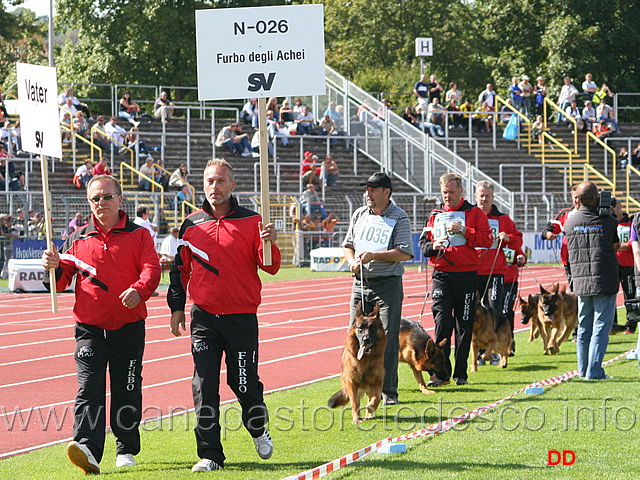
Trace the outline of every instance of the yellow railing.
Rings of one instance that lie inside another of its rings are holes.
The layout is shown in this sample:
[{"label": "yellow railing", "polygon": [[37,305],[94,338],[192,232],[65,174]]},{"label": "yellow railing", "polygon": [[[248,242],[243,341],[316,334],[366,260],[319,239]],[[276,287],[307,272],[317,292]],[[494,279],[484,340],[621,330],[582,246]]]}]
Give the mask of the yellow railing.
[{"label": "yellow railing", "polygon": [[[530,131],[530,125],[531,123],[528,118],[498,95],[496,95],[496,112],[498,112],[498,107],[502,105],[506,106],[511,112],[519,117],[520,121],[519,127],[526,126],[528,131]],[[530,135],[524,135],[525,139],[525,143],[527,143],[530,153],[531,144],[531,140]],[[519,128],[519,135],[522,141],[521,129]]]},{"label": "yellow railing", "polygon": [[[134,163],[134,151],[126,145],[112,138],[109,140],[115,145],[121,147],[119,150],[123,149],[129,152],[130,158],[130,166],[133,167]],[[101,134],[105,134],[107,136],[102,130],[98,128],[94,125],[91,129],[91,142],[94,143],[95,131],[99,131]],[[92,161],[94,160],[93,153],[93,148],[91,152],[91,157]]]},{"label": "yellow railing", "polygon": [[[547,132],[543,132],[542,135],[543,140],[541,154],[541,162],[543,165],[557,163],[569,163],[569,184],[574,185],[574,156],[572,151],[565,145]],[[557,148],[566,154],[566,158],[561,157],[549,158],[547,157],[546,141],[551,142]]]},{"label": "yellow railing", "polygon": [[[612,161],[611,176],[613,180],[612,182],[608,182],[611,184],[613,190],[613,194],[616,195],[616,178],[617,156],[615,150],[614,150],[597,137],[591,132],[587,132],[586,137],[586,159],[588,164],[591,164],[590,157],[590,139],[594,140],[598,144],[611,154]],[[627,195],[629,194],[629,190],[627,187]]]},{"label": "yellow railing", "polygon": [[186,200],[183,200],[181,204],[181,219],[180,223],[182,223],[186,217],[187,216],[186,211],[185,211],[187,207],[191,208],[192,211],[198,210],[198,207],[197,207],[192,203]]},{"label": "yellow railing", "polygon": [[[131,181],[134,186],[135,184],[133,181],[134,173],[140,177],[145,179],[149,181],[153,190],[157,187],[159,193],[164,193],[164,187],[153,179],[144,174],[137,170],[133,167],[125,162],[120,162],[120,183],[124,185],[124,170],[125,168],[129,170],[131,174]],[[164,194],[161,197],[161,208],[164,209]]]},{"label": "yellow railing", "polygon": [[552,110],[563,115],[566,118],[573,124],[573,131],[574,141],[573,152],[578,155],[578,130],[577,121],[572,116],[567,116],[565,112],[555,103],[545,96],[543,108],[544,127],[547,128],[547,121],[548,117],[547,106],[551,107]]},{"label": "yellow railing", "polygon": [[635,206],[635,211],[640,210],[640,203],[634,198],[630,195],[630,174],[632,173],[637,176],[636,183],[637,185],[637,181],[640,180],[640,172],[637,168],[630,164],[626,168],[626,196],[625,194],[626,210],[627,212],[631,213],[630,202]]}]

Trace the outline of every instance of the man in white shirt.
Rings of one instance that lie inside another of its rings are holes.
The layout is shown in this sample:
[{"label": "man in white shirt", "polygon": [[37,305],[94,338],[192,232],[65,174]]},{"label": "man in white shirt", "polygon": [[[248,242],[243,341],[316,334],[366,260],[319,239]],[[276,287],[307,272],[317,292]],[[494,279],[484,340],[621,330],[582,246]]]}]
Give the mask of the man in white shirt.
[{"label": "man in white shirt", "polygon": [[[571,77],[564,77],[564,84],[561,89],[560,94],[558,100],[558,104],[560,108],[563,112],[566,112],[568,107],[576,100],[576,96],[579,92],[577,88],[571,84]],[[564,115],[558,112],[558,123],[565,121]]]},{"label": "man in white shirt", "polygon": [[173,227],[169,235],[164,238],[161,244],[160,250],[161,258],[161,262],[171,262],[174,260],[179,244],[178,236],[179,232],[179,227]]},{"label": "man in white shirt", "polygon": [[134,223],[148,229],[155,247],[157,238],[158,227],[149,221],[150,212],[149,207],[145,206],[139,206],[136,212],[136,216],[134,220]]},{"label": "man in white shirt", "polygon": [[597,91],[597,84],[593,81],[593,77],[591,73],[587,73],[585,76],[585,80],[582,84],[582,88],[585,95],[585,99],[591,101],[595,92]]},{"label": "man in white shirt", "polygon": [[117,125],[117,117],[112,116],[109,123],[105,125],[105,131],[114,142],[115,140],[115,145],[119,148],[125,146],[125,137],[127,133],[125,129]]}]

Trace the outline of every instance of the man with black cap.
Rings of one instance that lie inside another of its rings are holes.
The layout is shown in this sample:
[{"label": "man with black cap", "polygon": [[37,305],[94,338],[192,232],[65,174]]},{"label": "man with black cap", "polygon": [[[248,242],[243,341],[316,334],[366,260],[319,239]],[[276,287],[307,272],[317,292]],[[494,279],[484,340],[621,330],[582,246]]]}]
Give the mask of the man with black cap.
[{"label": "man with black cap", "polygon": [[362,300],[364,312],[372,312],[376,302],[379,302],[380,316],[387,338],[384,358],[385,376],[383,384],[383,405],[397,404],[399,332],[403,295],[402,276],[404,272],[402,262],[413,258],[413,247],[411,233],[411,222],[406,212],[391,202],[392,186],[391,179],[383,172],[376,172],[360,185],[366,187],[366,205],[356,210],[353,214],[347,234],[343,244],[345,258],[354,277],[351,297],[350,316],[353,323],[357,304]]}]

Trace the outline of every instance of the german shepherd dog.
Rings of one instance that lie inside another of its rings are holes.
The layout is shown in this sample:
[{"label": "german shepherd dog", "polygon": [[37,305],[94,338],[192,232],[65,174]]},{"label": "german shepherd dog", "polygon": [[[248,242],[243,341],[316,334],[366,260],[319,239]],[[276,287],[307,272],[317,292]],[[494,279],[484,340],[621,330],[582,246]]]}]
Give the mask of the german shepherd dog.
[{"label": "german shepherd dog", "polygon": [[372,419],[377,408],[382,398],[382,388],[385,372],[383,361],[386,344],[386,335],[379,314],[379,306],[377,302],[372,313],[367,315],[363,314],[362,307],[362,302],[358,302],[355,318],[350,327],[344,346],[342,357],[342,370],[341,377],[342,389],[334,394],[328,401],[328,407],[333,408],[345,405],[350,401],[352,412],[352,423],[357,424],[362,422],[360,415],[360,400],[362,393],[366,393],[368,398],[366,419]]},{"label": "german shepherd dog", "polygon": [[476,296],[476,318],[473,327],[473,332],[471,344],[472,365],[470,371],[477,372],[478,360],[477,360],[480,349],[485,349],[482,358],[488,362],[491,357],[491,353],[497,353],[501,356],[498,368],[506,368],[508,363],[508,358],[512,350],[512,335],[509,323],[507,319],[500,319],[501,312],[496,312],[494,309],[483,306],[477,294]]},{"label": "german shepherd dog", "polygon": [[521,317],[521,323],[526,324],[530,322],[530,335],[528,341],[531,342],[540,335],[542,335],[544,344],[547,345],[547,335],[545,330],[540,328],[540,323],[538,314],[539,294],[530,295],[530,294],[526,300],[519,297]]},{"label": "german shepherd dog", "polygon": [[538,307],[540,320],[543,324],[544,329],[547,335],[547,340],[545,344],[545,353],[557,354],[560,346],[578,325],[578,318],[577,297],[572,294],[566,293],[566,285],[561,291],[558,283],[554,283],[548,291],[541,286]]},{"label": "german shepherd dog", "polygon": [[442,348],[446,342],[445,338],[437,345],[430,336],[419,323],[411,321],[403,317],[400,324],[399,339],[399,361],[409,364],[418,383],[420,391],[425,394],[431,394],[436,393],[432,390],[428,389],[425,383],[422,372],[427,371],[430,375],[434,374],[439,378],[446,378],[445,368],[446,360]]}]

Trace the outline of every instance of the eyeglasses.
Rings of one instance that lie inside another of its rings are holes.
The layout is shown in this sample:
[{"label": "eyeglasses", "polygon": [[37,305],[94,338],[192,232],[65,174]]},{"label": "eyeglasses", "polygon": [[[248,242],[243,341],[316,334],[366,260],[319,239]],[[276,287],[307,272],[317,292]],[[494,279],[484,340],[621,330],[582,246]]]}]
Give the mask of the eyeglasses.
[{"label": "eyeglasses", "polygon": [[88,199],[92,202],[92,203],[97,204],[102,200],[107,201],[109,201],[115,198],[121,196],[118,194],[108,194],[101,196],[96,196]]}]

